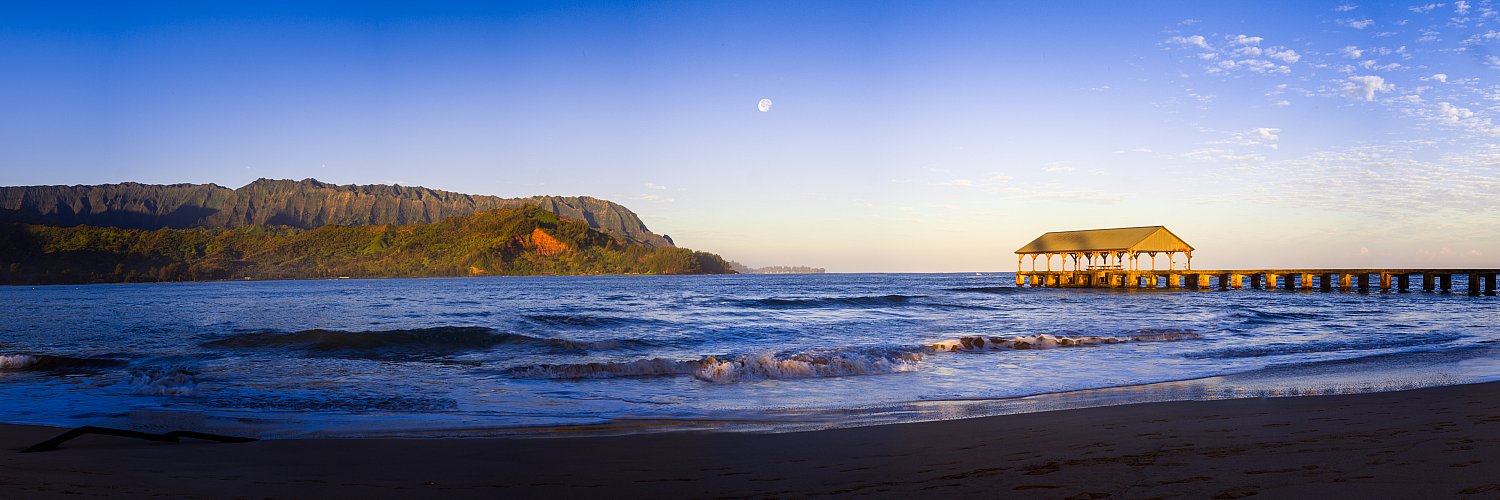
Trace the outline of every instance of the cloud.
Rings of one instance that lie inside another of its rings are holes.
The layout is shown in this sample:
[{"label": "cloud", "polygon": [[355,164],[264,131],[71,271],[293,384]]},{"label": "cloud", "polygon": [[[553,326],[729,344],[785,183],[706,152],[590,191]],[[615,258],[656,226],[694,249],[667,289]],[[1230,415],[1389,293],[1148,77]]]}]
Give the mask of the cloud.
[{"label": "cloud", "polygon": [[1191,46],[1201,48],[1207,50],[1214,50],[1207,43],[1205,37],[1198,35],[1191,35],[1193,36],[1184,37],[1178,36],[1171,39],[1174,43],[1185,46]]},{"label": "cloud", "polygon": [[1240,45],[1251,46],[1257,45],[1264,40],[1262,37],[1254,36],[1249,36],[1242,34],[1240,34],[1230,40],[1235,43]]},{"label": "cloud", "polygon": [[1341,49],[1341,53],[1346,57],[1352,59],[1357,59],[1363,56],[1363,51],[1356,46],[1351,45],[1345,47]]},{"label": "cloud", "polygon": [[1290,106],[1291,102],[1288,100],[1283,99],[1276,102],[1275,105],[1278,106],[1283,107]]},{"label": "cloud", "polygon": [[1377,93],[1389,92],[1394,90],[1394,85],[1386,83],[1383,77],[1371,75],[1365,76],[1353,76],[1348,78],[1344,84],[1343,91],[1345,95],[1354,98],[1362,99],[1366,101],[1373,101]]},{"label": "cloud", "polygon": [[1251,130],[1249,134],[1250,136],[1263,141],[1275,141],[1279,139],[1280,128],[1274,128],[1262,127]]},{"label": "cloud", "polygon": [[1383,65],[1374,60],[1365,60],[1360,63],[1359,66],[1367,70],[1384,71],[1388,71],[1402,68],[1402,65],[1398,63],[1389,63]]},{"label": "cloud", "polygon": [[1454,2],[1455,12],[1460,15],[1466,15],[1470,9],[1470,5],[1467,1],[1463,0],[1458,0]]},{"label": "cloud", "polygon": [[955,187],[970,187],[974,186],[974,181],[967,179],[954,179],[956,180],[948,181],[947,185]]},{"label": "cloud", "polygon": [[1354,10],[1358,8],[1358,5],[1353,4],[1349,3],[1345,3],[1338,6],[1331,10],[1338,12],[1346,12]]},{"label": "cloud", "polygon": [[1051,173],[1062,173],[1071,172],[1075,169],[1067,163],[1071,162],[1056,162],[1044,166],[1043,171]]},{"label": "cloud", "polygon": [[655,194],[643,194],[638,198],[641,200],[650,202],[669,203],[674,201],[674,199],[660,196]]},{"label": "cloud", "polygon": [[648,189],[659,190],[664,190],[668,188],[663,185],[656,184],[654,183],[648,182],[644,184],[644,187]]},{"label": "cloud", "polygon": [[1360,19],[1339,19],[1335,21],[1340,25],[1354,29],[1359,29],[1361,30],[1373,25],[1374,21],[1368,18],[1364,18]]},{"label": "cloud", "polygon": [[1445,5],[1442,3],[1429,3],[1424,5],[1408,7],[1408,10],[1414,13],[1420,13],[1425,14]]},{"label": "cloud", "polygon": [[1441,83],[1447,83],[1448,79],[1448,75],[1443,73],[1438,73],[1428,77],[1424,77],[1420,80],[1427,81],[1437,81]]},{"label": "cloud", "polygon": [[1292,49],[1277,50],[1273,49],[1266,51],[1265,56],[1272,59],[1276,59],[1288,64],[1295,63],[1301,59],[1301,56]]}]

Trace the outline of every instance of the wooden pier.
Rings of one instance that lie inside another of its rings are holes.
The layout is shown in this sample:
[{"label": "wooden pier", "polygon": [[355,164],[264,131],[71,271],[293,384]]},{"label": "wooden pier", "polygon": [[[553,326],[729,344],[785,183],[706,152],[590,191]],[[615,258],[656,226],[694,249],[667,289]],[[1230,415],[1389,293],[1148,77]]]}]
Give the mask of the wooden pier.
[{"label": "wooden pier", "polygon": [[[1470,295],[1495,295],[1498,269],[1422,269],[1400,268],[1197,270],[1191,268],[1193,247],[1162,226],[1139,227],[1053,232],[1048,232],[1017,250],[1016,286],[1087,288],[1175,288],[1195,290],[1241,289],[1247,286],[1257,289],[1340,291],[1409,291],[1415,276],[1424,291],[1452,293],[1456,276],[1465,277],[1464,286]],[[1164,271],[1156,268],[1158,254],[1166,256]],[[1178,253],[1186,257],[1180,269],[1175,257]],[[1054,257],[1060,258],[1059,270],[1052,270]],[[1030,257],[1031,270],[1023,270],[1026,257]],[[1039,267],[1038,258],[1044,259]]]},{"label": "wooden pier", "polygon": [[1419,285],[1423,291],[1448,293],[1453,291],[1456,276],[1465,278],[1463,286],[1469,295],[1496,295],[1498,269],[1329,269],[1157,270],[1087,269],[1080,271],[1017,271],[1016,286],[1083,288],[1176,288],[1192,290],[1226,290],[1247,288],[1272,290],[1353,291],[1407,292]]}]

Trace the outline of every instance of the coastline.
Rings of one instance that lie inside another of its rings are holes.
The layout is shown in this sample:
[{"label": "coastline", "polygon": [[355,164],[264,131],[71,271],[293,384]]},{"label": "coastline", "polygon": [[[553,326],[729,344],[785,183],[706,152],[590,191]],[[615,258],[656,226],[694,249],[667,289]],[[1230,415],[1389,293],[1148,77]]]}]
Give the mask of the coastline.
[{"label": "coastline", "polygon": [[93,495],[224,497],[404,497],[435,495],[466,497],[554,497],[580,493],[618,497],[745,497],[873,494],[888,497],[955,495],[1042,498],[1108,498],[1173,496],[1236,498],[1254,495],[1277,497],[1337,494],[1388,497],[1500,496],[1500,385],[1500,381],[1389,392],[1317,396],[1161,402],[777,434],[678,432],[595,437],[399,439],[296,439],[237,444],[194,442],[167,444],[98,436],[82,437],[53,452],[24,454],[13,451],[57,435],[59,428],[17,425],[0,425],[0,438],[8,451],[0,461],[0,491],[30,498]]}]

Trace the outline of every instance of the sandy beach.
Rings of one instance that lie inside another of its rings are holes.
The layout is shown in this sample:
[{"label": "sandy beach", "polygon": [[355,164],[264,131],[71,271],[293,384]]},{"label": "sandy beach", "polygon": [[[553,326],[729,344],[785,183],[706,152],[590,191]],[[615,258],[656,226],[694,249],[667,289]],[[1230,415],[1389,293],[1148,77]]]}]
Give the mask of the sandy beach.
[{"label": "sandy beach", "polygon": [[21,454],[15,451],[59,433],[55,427],[0,426],[6,452],[0,460],[0,491],[8,498],[121,496],[329,498],[410,497],[789,497],[873,495],[887,497],[939,496],[1055,498],[1244,497],[1258,495],[1275,498],[1346,495],[1350,498],[1500,498],[1500,384],[1490,383],[1370,394],[1143,404],[934,422],[780,434],[678,433],[601,437],[529,439],[399,439],[271,440],[245,444],[154,443],[102,436],[82,437],[53,452]]}]

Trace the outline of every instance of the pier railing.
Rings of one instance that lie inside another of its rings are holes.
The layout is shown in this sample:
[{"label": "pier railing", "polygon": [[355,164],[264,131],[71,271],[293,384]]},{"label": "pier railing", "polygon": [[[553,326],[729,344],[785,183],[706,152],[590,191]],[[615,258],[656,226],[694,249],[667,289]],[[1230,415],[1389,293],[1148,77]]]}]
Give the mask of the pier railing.
[{"label": "pier railing", "polygon": [[1243,270],[1142,270],[1090,269],[1082,271],[1017,271],[1016,286],[1087,288],[1177,288],[1202,290],[1217,288],[1222,290],[1241,289],[1247,286],[1258,289],[1367,291],[1371,290],[1409,292],[1415,279],[1425,292],[1452,292],[1456,275],[1463,278],[1469,295],[1495,295],[1500,269],[1265,269]]}]

